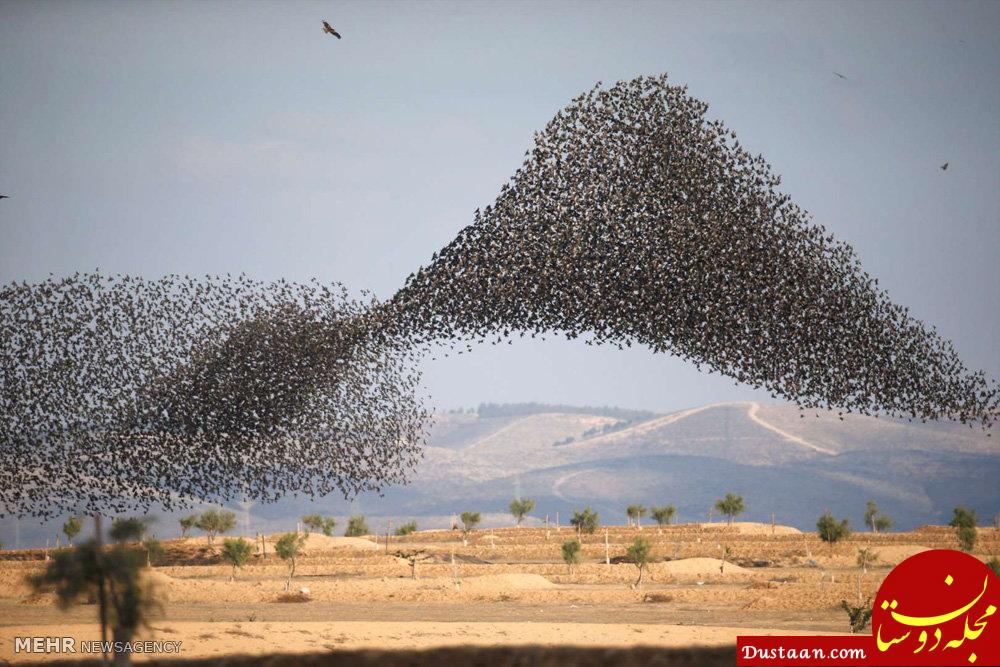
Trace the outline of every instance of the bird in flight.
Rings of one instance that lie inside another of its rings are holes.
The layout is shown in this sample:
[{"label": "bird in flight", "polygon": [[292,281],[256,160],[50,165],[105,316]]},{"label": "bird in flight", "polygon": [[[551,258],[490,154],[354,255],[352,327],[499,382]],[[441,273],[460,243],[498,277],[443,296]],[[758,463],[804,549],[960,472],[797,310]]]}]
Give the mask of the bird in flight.
[{"label": "bird in flight", "polygon": [[940,167],[943,171],[948,169],[949,163],[950,162],[946,162]]},{"label": "bird in flight", "polygon": [[10,198],[9,196],[5,195],[0,195],[0,199],[3,199]]},{"label": "bird in flight", "polygon": [[838,72],[834,71],[833,73],[840,78],[846,80],[847,78],[846,76]]},{"label": "bird in flight", "polygon": [[326,21],[323,20],[324,32],[330,34],[338,39],[341,39],[341,35]]}]

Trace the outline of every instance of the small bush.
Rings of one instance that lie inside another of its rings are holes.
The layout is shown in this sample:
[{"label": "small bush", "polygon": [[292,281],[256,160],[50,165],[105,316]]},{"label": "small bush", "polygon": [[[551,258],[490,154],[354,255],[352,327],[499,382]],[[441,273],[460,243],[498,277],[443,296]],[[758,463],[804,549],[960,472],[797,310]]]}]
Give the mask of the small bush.
[{"label": "small bush", "polygon": [[846,518],[839,522],[836,520],[830,512],[825,512],[817,522],[817,530],[820,538],[829,544],[832,550],[832,545],[838,541],[850,536],[849,519]]},{"label": "small bush", "polygon": [[744,512],[745,508],[744,499],[739,495],[727,493],[725,498],[721,499],[716,502],[715,507],[720,513],[726,516],[729,524],[731,524],[736,516]]},{"label": "small bush", "polygon": [[416,521],[410,521],[399,526],[395,531],[395,535],[400,536],[405,536],[415,532],[417,529],[417,525]]},{"label": "small bush", "polygon": [[858,633],[863,631],[869,624],[872,616],[871,600],[867,598],[861,606],[851,606],[846,600],[842,600],[841,607],[848,615],[852,633]]},{"label": "small bush", "polygon": [[356,515],[349,518],[347,527],[345,531],[345,536],[350,537],[359,537],[371,534],[371,532],[363,515]]},{"label": "small bush", "polygon": [[562,556],[568,567],[569,572],[572,573],[572,566],[579,563],[579,556],[582,544],[579,541],[574,539],[563,543],[561,547]]},{"label": "small bush", "polygon": [[580,533],[593,534],[599,526],[599,515],[588,506],[581,512],[575,511],[569,523],[574,526]]},{"label": "small bush", "polygon": [[250,542],[242,538],[235,539],[224,539],[223,548],[221,554],[222,559],[232,566],[230,581],[234,580],[237,568],[242,568],[249,559],[253,551],[253,547]]},{"label": "small bush", "polygon": [[961,549],[967,552],[971,552],[975,545],[977,538],[976,526],[977,522],[976,512],[963,506],[959,506],[954,509],[954,515],[952,520],[949,525],[956,528],[956,535]]}]

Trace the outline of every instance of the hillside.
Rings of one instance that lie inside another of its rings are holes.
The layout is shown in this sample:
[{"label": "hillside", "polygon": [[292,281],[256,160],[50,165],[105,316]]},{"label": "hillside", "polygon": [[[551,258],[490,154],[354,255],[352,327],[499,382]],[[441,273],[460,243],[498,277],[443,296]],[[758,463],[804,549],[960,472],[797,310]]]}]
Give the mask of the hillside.
[{"label": "hillside", "polygon": [[[422,527],[445,526],[452,515],[471,508],[483,513],[486,525],[508,525],[507,504],[516,494],[536,499],[535,521],[559,513],[562,524],[573,510],[590,504],[606,522],[622,523],[625,504],[676,504],[680,521],[706,521],[714,500],[728,492],[743,494],[747,504],[745,519],[769,522],[773,513],[778,522],[811,531],[819,514],[827,508],[860,527],[866,501],[872,499],[904,529],[949,521],[952,508],[961,503],[976,508],[983,524],[1000,510],[1000,441],[981,432],[953,424],[925,424],[855,415],[801,413],[795,406],[748,403],[727,403],[701,406],[663,415],[610,408],[581,408],[527,404],[485,406],[481,412],[451,412],[434,415],[424,458],[408,486],[388,489],[382,497],[369,493],[349,503],[335,496],[317,500],[287,498],[272,505],[252,506],[249,526],[269,531],[286,530],[301,514],[318,511],[339,516],[339,532],[348,513],[366,513],[374,530],[383,530],[388,519],[416,518]],[[60,519],[43,528],[22,521],[21,532],[24,545],[54,539]],[[0,524],[0,538],[9,545],[15,543],[10,520]],[[165,518],[160,522],[164,536],[176,533],[176,520]]]},{"label": "hillside", "polygon": [[445,515],[469,507],[502,514],[512,495],[520,492],[539,501],[535,515],[563,515],[588,503],[611,520],[621,521],[624,503],[677,504],[681,520],[705,520],[715,499],[730,490],[746,497],[748,518],[769,521],[772,512],[783,522],[809,530],[820,512],[827,508],[860,524],[866,500],[873,499],[903,527],[946,521],[955,504],[976,506],[984,522],[1000,509],[1000,492],[993,481],[1000,475],[1000,448],[993,437],[954,424],[924,424],[873,417],[801,412],[795,406],[736,403],[701,406],[666,415],[646,415],[629,422],[595,414],[540,412],[515,416],[483,417],[473,413],[437,415],[422,465],[410,487],[389,491],[385,501],[413,515]]}]

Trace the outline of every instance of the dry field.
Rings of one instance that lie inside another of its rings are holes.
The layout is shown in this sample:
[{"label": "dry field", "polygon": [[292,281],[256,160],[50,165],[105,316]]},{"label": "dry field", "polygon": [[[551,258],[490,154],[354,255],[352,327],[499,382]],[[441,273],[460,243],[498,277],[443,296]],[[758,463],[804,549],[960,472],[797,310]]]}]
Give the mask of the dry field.
[{"label": "dry field", "polygon": [[[925,548],[956,548],[952,528],[929,527],[907,533],[857,534],[831,548],[812,535],[781,526],[741,523],[730,527],[722,524],[632,528],[617,526],[604,529],[583,538],[582,563],[570,573],[560,557],[560,544],[574,536],[572,529],[516,528],[475,531],[465,544],[459,531],[429,531],[389,539],[310,536],[291,585],[292,599],[283,601],[287,565],[275,556],[271,544],[230,582],[231,567],[223,565],[202,537],[166,542],[167,554],[149,575],[164,603],[142,637],[183,641],[182,658],[208,658],[246,654],[415,649],[436,650],[469,644],[494,651],[524,645],[605,648],[731,646],[738,634],[830,634],[849,630],[839,602],[873,596],[891,565]],[[0,661],[18,662],[27,656],[13,654],[13,636],[53,635],[97,639],[96,607],[86,604],[61,612],[50,594],[33,595],[23,578],[42,567],[43,551],[0,552]],[[633,587],[638,570],[630,563],[605,564],[606,551],[616,561],[637,534],[652,541],[654,558],[640,587]],[[1000,532],[980,528],[977,554],[985,559],[1000,552]],[[858,548],[871,547],[881,555],[878,564],[863,575],[854,563]],[[393,553],[424,550],[414,579],[410,564]]]}]

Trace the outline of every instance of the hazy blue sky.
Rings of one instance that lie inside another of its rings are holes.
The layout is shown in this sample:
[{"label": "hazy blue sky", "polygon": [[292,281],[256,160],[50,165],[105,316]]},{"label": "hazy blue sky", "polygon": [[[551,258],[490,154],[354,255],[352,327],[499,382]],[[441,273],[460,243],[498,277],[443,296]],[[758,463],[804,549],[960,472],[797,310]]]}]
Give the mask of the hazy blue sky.
[{"label": "hazy blue sky", "polygon": [[[596,83],[662,72],[685,84],[784,177],[783,189],[839,237],[853,244],[865,265],[898,301],[953,340],[969,365],[1000,377],[1000,3],[771,4],[743,3],[395,3],[29,2],[0,2],[0,191],[13,197],[0,203],[0,283],[90,269],[145,274],[246,272],[257,277],[337,281],[387,297],[494,196],[519,164],[534,132],[573,96]],[[664,410],[762,395],[672,358],[551,341],[484,349],[425,367],[426,385],[442,407],[517,400],[620,405]],[[344,35],[340,42],[320,32],[325,18]]]}]

